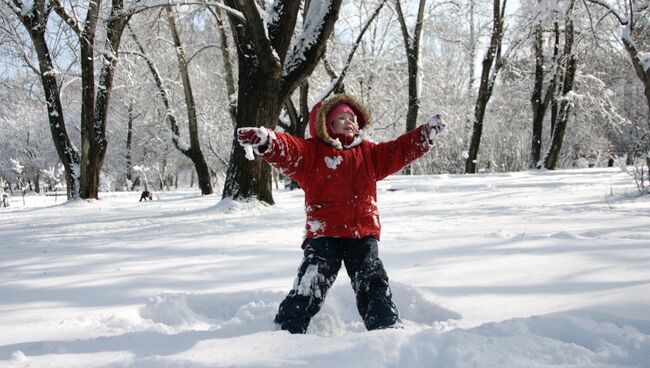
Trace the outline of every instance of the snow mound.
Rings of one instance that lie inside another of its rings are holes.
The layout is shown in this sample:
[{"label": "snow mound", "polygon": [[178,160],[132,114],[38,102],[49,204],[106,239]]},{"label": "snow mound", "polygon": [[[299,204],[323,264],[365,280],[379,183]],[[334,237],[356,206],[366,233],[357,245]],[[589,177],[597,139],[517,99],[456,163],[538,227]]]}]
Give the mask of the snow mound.
[{"label": "snow mound", "polygon": [[[514,319],[502,322],[485,324],[470,330],[454,330],[444,336],[445,343],[453,346],[445,352],[446,358],[442,361],[456,361],[455,366],[514,366],[521,367],[534,366],[595,367],[637,367],[646,366],[650,352],[650,337],[614,316],[584,311],[570,312]],[[457,364],[460,357],[466,357],[464,364]]]},{"label": "snow mound", "polygon": [[272,321],[278,306],[283,297],[283,293],[278,293],[254,291],[254,292],[211,294],[165,294],[153,297],[140,309],[140,316],[155,323],[172,327],[176,330],[213,330],[228,327],[247,325],[246,331],[263,331],[273,327]]},{"label": "snow mound", "polygon": [[189,326],[196,325],[209,325],[209,321],[199,314],[195,313],[192,307],[188,304],[188,300],[193,295],[177,294],[165,294],[151,298],[147,304],[140,310],[140,316],[145,319],[149,319],[156,323],[161,323],[167,325],[174,326],[185,325]]},{"label": "snow mound", "polygon": [[[323,336],[331,336],[348,332],[364,332],[365,328],[356,308],[355,295],[349,283],[339,282],[332,287],[320,312],[313,319],[307,332]],[[437,305],[427,293],[416,287],[396,282],[391,282],[391,288],[393,295],[393,301],[396,305],[400,313],[400,317],[405,325],[424,327],[434,325],[451,320],[461,320],[461,315]]]},{"label": "snow mound", "polygon": [[25,362],[27,359],[24,353],[20,351],[15,351],[11,356],[11,360],[15,362]]},{"label": "snow mound", "polygon": [[262,213],[269,206],[255,199],[247,200],[235,200],[231,198],[224,198],[216,204],[214,208],[219,212],[226,214],[245,214],[249,215]]},{"label": "snow mound", "polygon": [[[274,330],[275,326],[272,322],[280,303],[286,295],[284,292],[269,292],[256,291],[252,292],[209,294],[165,294],[153,297],[140,309],[139,313],[142,318],[169,327],[172,331],[193,330],[217,330],[227,327],[252,332]],[[322,336],[333,336],[351,332],[364,332],[365,328],[356,308],[355,297],[350,284],[341,282],[332,287],[321,310],[312,320],[307,333]],[[431,326],[444,321],[461,319],[460,315],[435,304],[426,293],[415,287],[398,283],[392,283],[393,299],[400,311],[400,316],[406,325],[419,326]]]},{"label": "snow mound", "polygon": [[502,230],[498,230],[498,231],[493,232],[488,235],[489,238],[500,239],[513,239],[518,237],[518,235],[511,232],[506,231]]},{"label": "snow mound", "polygon": [[583,238],[581,236],[571,232],[565,231],[559,231],[561,232],[554,233],[550,235],[550,237],[558,239],[565,239],[569,240],[574,239],[579,239]]}]

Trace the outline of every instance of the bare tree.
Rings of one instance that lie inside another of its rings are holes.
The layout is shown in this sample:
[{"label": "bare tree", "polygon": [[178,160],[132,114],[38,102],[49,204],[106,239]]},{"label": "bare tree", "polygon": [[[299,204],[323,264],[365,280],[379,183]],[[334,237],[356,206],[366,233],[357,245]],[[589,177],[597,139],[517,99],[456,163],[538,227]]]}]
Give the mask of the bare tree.
[{"label": "bare tree", "polygon": [[178,64],[182,82],[188,119],[189,137],[190,143],[189,147],[179,145],[178,129],[173,132],[174,136],[173,140],[177,148],[194,163],[201,192],[206,196],[213,193],[209,169],[200,146],[196,105],[192,89],[192,84],[190,79],[188,62],[186,58],[184,49],[180,39],[180,35],[175,20],[173,10],[171,4],[165,7],[167,18],[177,56]]},{"label": "bare tree", "polygon": [[476,173],[478,153],[483,129],[483,121],[487,105],[492,94],[496,77],[503,64],[501,52],[504,29],[504,20],[506,4],[506,0],[493,0],[493,24],[489,48],[483,60],[481,77],[477,99],[474,112],[474,119],[468,154],[466,160],[465,173]]},{"label": "bare tree", "polygon": [[[646,134],[646,146],[650,147],[650,59],[647,52],[642,52],[635,37],[643,31],[647,32],[650,27],[650,5],[648,1],[638,0],[631,0],[622,3],[627,5],[625,11],[627,15],[607,2],[602,0],[587,0],[590,2],[601,6],[607,9],[608,14],[613,14],[623,28],[621,36],[621,40],[633,66],[637,76],[644,86],[644,92],[648,109],[648,134]],[[646,155],[646,163],[650,168],[650,155]]]},{"label": "bare tree", "polygon": [[[417,14],[413,34],[410,33],[404,13],[402,9],[401,0],[395,0],[395,6],[403,38],[407,61],[408,75],[408,104],[406,118],[406,132],[415,129],[417,122],[420,105],[419,67],[421,38],[426,0],[419,0]],[[411,164],[404,169],[405,174],[411,174]]]},{"label": "bare tree", "polygon": [[[4,1],[18,18],[28,33],[34,47],[35,52],[38,58],[38,67],[33,70],[38,73],[47,103],[48,118],[53,142],[60,159],[64,166],[68,193],[69,198],[78,198],[80,194],[80,173],[78,168],[81,161],[80,154],[72,143],[68,135],[65,122],[63,108],[60,97],[61,96],[57,74],[47,40],[46,35],[48,21],[53,9],[52,4],[43,0],[35,0],[30,9],[19,0]],[[26,60],[28,65],[31,65],[30,61]]]},{"label": "bare tree", "polygon": [[423,26],[424,11],[426,0],[419,0],[415,26],[412,35],[410,32],[402,9],[401,0],[395,0],[395,6],[403,38],[406,53],[408,70],[408,109],[406,119],[406,132],[415,128],[417,121],[418,113],[420,105],[419,96],[419,82],[418,78],[419,72],[420,46],[420,42]]},{"label": "bare tree", "polygon": [[222,55],[226,87],[229,99],[228,103],[229,111],[233,125],[236,126],[236,121],[237,105],[235,100],[236,94],[236,90],[234,74],[234,69],[231,60],[231,50],[228,41],[227,25],[224,22],[222,18],[223,17],[221,9],[216,6],[212,7],[208,5],[208,9],[215,19],[219,36],[220,44],[220,48]]},{"label": "bare tree", "polygon": [[[229,11],[229,18],[235,37],[238,53],[239,76],[238,83],[237,128],[248,126],[264,126],[271,129],[275,128],[283,105],[288,97],[313,70],[324,54],[326,42],[334,26],[342,0],[308,2],[307,16],[301,32],[296,28],[301,2],[290,0],[277,0],[269,10],[266,17],[262,16],[260,7],[254,1],[226,0],[224,4],[241,13],[241,18]],[[244,199],[254,197],[263,202],[273,203],[270,167],[259,160],[249,162],[239,148],[233,133],[233,145],[223,193],[224,198]]]},{"label": "bare tree", "polygon": [[[34,45],[39,61],[39,72],[47,101],[53,140],[61,159],[65,166],[69,197],[98,198],[99,177],[107,149],[106,124],[118,50],[123,30],[130,17],[123,10],[123,0],[111,0],[108,18],[102,19],[102,1],[90,1],[84,5],[86,12],[84,21],[77,18],[77,14],[64,6],[60,0],[36,0],[30,7],[19,0],[4,0],[26,28]],[[78,38],[82,89],[80,122],[81,120],[81,156],[74,148],[69,139],[64,122],[63,108],[60,100],[60,92],[51,53],[48,45],[47,24],[52,11],[56,12]],[[97,41],[97,27],[102,20],[105,24],[105,34]],[[101,65],[99,73],[95,74],[95,62],[96,50],[102,50],[99,54]]]},{"label": "bare tree", "polygon": [[[558,100],[558,108],[556,118],[551,130],[552,134],[551,141],[546,154],[543,160],[543,167],[550,170],[554,170],[559,159],[569,117],[571,106],[568,96],[573,89],[574,82],[577,65],[577,61],[573,51],[574,35],[574,31],[573,10],[575,5],[575,1],[571,0],[566,8],[564,24],[564,36],[565,40],[561,60],[562,73],[560,85],[561,90]],[[537,166],[541,168],[542,164]]]},{"label": "bare tree", "polygon": [[[534,81],[533,91],[530,100],[533,114],[532,121],[532,132],[530,157],[528,167],[531,168],[537,168],[540,163],[542,147],[543,133],[543,124],[550,102],[554,99],[560,69],[562,64],[558,63],[560,40],[559,22],[555,20],[552,34],[554,38],[552,43],[553,47],[553,53],[549,67],[545,62],[544,51],[544,18],[539,14],[534,29],[534,50],[535,58]],[[544,83],[547,69],[551,71],[547,87],[544,90]],[[555,114],[552,118],[553,122],[556,120]]]},{"label": "bare tree", "polygon": [[165,107],[165,117],[172,133],[171,138],[174,145],[180,152],[191,160],[197,173],[199,183],[199,187],[203,195],[208,195],[213,193],[209,168],[200,147],[198,127],[198,121],[189,73],[188,66],[173,15],[171,6],[165,7],[168,17],[168,23],[172,34],[174,47],[176,51],[177,57],[182,83],[188,117],[189,137],[189,145],[180,138],[180,129],[176,115],[172,106],[168,91],[163,82],[163,79],[154,62],[145,49],[143,44],[131,28],[130,31],[132,38],[140,50],[140,56],[144,58],[151,73],[155,80],[159,95]]}]

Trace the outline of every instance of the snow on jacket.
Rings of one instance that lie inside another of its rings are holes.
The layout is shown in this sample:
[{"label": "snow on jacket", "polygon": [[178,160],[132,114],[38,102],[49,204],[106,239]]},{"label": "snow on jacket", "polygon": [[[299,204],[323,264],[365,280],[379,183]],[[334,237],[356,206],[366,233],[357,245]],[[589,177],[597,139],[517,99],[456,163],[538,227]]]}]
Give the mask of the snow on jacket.
[{"label": "snow on jacket", "polygon": [[300,184],[305,193],[306,223],[306,238],[328,237],[359,238],[369,236],[380,237],[380,218],[376,202],[376,182],[398,171],[428,151],[430,146],[425,131],[422,126],[404,134],[393,141],[379,143],[375,143],[362,139],[360,135],[346,142],[343,136],[331,137],[326,120],[327,113],[341,102],[347,103],[355,112],[360,130],[370,125],[370,115],[366,108],[354,97],[344,94],[338,94],[315,105],[310,115],[310,131],[312,138],[305,139],[278,132],[271,132],[269,146],[262,154],[263,159]]}]

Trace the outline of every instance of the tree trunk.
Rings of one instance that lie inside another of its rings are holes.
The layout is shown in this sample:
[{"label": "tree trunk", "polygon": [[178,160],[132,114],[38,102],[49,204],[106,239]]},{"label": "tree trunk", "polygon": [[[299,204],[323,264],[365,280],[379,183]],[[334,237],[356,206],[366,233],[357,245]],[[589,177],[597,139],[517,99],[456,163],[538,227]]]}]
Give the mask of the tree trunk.
[{"label": "tree trunk", "polygon": [[196,107],[192,90],[187,62],[185,58],[184,51],[176,25],[171,5],[167,5],[166,8],[168,19],[168,23],[170,27],[179,65],[179,69],[182,81],[185,100],[188,116],[188,123],[190,143],[190,149],[183,153],[192,160],[197,172],[199,187],[203,195],[209,195],[213,193],[209,168],[202,152],[200,145]]},{"label": "tree trunk", "polygon": [[133,105],[131,104],[128,109],[128,121],[127,130],[126,153],[126,178],[129,184],[132,180],[132,146],[133,124],[134,119],[133,112]]},{"label": "tree trunk", "polygon": [[182,52],[182,48],[180,42],[171,14],[168,18],[174,39],[179,65],[181,72],[184,87],[185,99],[188,111],[188,119],[190,138],[190,143],[189,147],[181,142],[180,131],[175,114],[172,108],[168,92],[163,83],[162,78],[154,62],[149,56],[142,43],[133,30],[129,28],[131,36],[140,50],[155,81],[161,99],[165,108],[165,117],[170,127],[172,138],[172,142],[178,150],[192,161],[197,175],[200,189],[203,195],[208,195],[213,193],[210,171],[204,156],[200,148],[198,136],[198,126],[194,101],[186,63]]},{"label": "tree trunk", "polygon": [[[280,120],[278,123],[287,133],[301,138],[305,138],[305,130],[309,123],[309,112],[310,114],[308,103],[309,81],[305,79],[299,88],[299,105],[297,109],[291,98],[287,99],[284,105],[284,108],[290,120],[290,124],[283,124]],[[290,179],[290,181],[286,187],[291,190],[300,188],[300,185],[294,180]],[[329,77],[336,78],[336,76],[333,77],[331,73]],[[338,85],[343,87],[343,82]],[[276,177],[276,188],[278,185]]]},{"label": "tree trunk", "polygon": [[225,0],[226,5],[240,12],[245,17],[244,21],[229,12],[229,18],[238,50],[239,80],[236,128],[233,134],[232,148],[222,197],[240,200],[254,197],[263,202],[273,204],[270,166],[260,160],[248,161],[236,139],[236,129],[241,127],[252,126],[264,126],[272,130],[276,127],[282,106],[297,87],[310,75],[325,52],[326,42],[334,27],[342,0],[335,0],[328,2],[309,2],[302,33],[295,35],[297,18],[301,5],[299,1],[285,0],[276,1],[266,12],[270,15],[264,20],[254,1]]},{"label": "tree trunk", "polygon": [[559,160],[564,136],[570,113],[570,104],[567,99],[569,94],[572,90],[577,65],[577,61],[573,52],[574,30],[572,16],[572,12],[574,5],[574,1],[571,1],[565,16],[565,42],[563,52],[564,75],[562,83],[562,94],[559,104],[557,121],[552,132],[552,137],[550,145],[544,161],[544,167],[549,170],[554,170]]},{"label": "tree trunk", "polygon": [[544,62],[543,47],[542,26],[541,22],[536,26],[535,33],[535,43],[534,47],[535,53],[535,72],[533,92],[531,96],[531,102],[533,114],[531,149],[529,164],[529,168],[536,168],[541,156],[543,123],[545,112],[543,106],[542,95],[544,76]]},{"label": "tree trunk", "polygon": [[[95,41],[95,33],[99,19],[101,1],[90,1],[86,8],[86,17],[83,23],[78,21],[76,16],[68,14],[68,9],[59,2],[47,2],[41,0],[35,1],[26,14],[20,11],[23,5],[21,1],[13,1],[14,7],[10,6],[25,26],[34,44],[39,60],[39,67],[46,98],[51,130],[57,152],[65,168],[68,194],[68,198],[97,198],[99,175],[106,151],[106,122],[115,66],[117,61],[117,52],[123,28],[130,17],[123,13],[123,0],[112,0],[109,17],[106,22],[106,39],[102,54],[103,64],[98,80],[95,81],[94,55]],[[49,15],[53,9],[78,37],[80,50],[79,57],[82,89],[80,122],[81,128],[81,155],[74,149],[67,136],[63,118],[64,114],[59,98],[60,93],[55,76],[56,74],[47,45],[45,34]],[[95,99],[95,86],[99,91]]]},{"label": "tree trunk", "polygon": [[235,101],[236,89],[234,75],[234,69],[231,60],[231,53],[226,30],[226,26],[221,18],[221,10],[216,6],[212,14],[213,14],[216,21],[219,34],[219,38],[221,45],[222,58],[224,66],[224,73],[227,93],[229,98],[228,103],[231,120],[234,128],[236,124],[237,105]]},{"label": "tree trunk", "polygon": [[[254,122],[255,126],[274,127],[280,112],[277,100],[278,81],[265,79],[263,75],[241,74],[253,68],[248,68],[240,68],[237,119],[237,128],[249,126],[248,122]],[[231,156],[226,175],[223,198],[230,197],[237,200],[254,197],[263,202],[273,204],[271,167],[260,159],[252,161],[246,160],[244,151],[238,143],[234,133],[233,138]],[[261,81],[266,81],[267,85],[262,85]]]},{"label": "tree trunk", "polygon": [[130,18],[122,13],[123,5],[123,0],[112,0],[110,14],[106,23],[106,38],[104,44],[104,51],[101,55],[102,65],[97,81],[95,81],[94,62],[95,36],[96,28],[99,18],[100,2],[90,1],[84,30],[80,33],[82,88],[81,134],[82,140],[81,183],[81,198],[98,198],[99,184],[99,179],[107,148],[106,126],[115,70],[118,59],[118,51],[123,30]]},{"label": "tree trunk", "polygon": [[[402,9],[400,0],[396,0],[396,8],[401,29],[407,58],[408,80],[408,101],[406,119],[406,132],[410,131],[416,128],[420,105],[419,92],[419,66],[420,44],[421,33],[422,29],[425,0],[419,0],[418,12],[416,20],[416,24],[413,36],[410,35]],[[412,174],[412,166],[409,165],[403,170],[406,175]]]},{"label": "tree trunk", "polygon": [[101,2],[97,1],[92,1],[88,3],[88,10],[86,16],[84,29],[79,36],[80,46],[81,81],[81,117],[80,121],[81,129],[81,144],[82,150],[80,168],[80,196],[85,199],[92,198],[97,198],[100,164],[97,156],[99,152],[96,146],[96,129],[101,128],[96,126],[94,117],[95,113],[95,78],[94,55],[95,36]]},{"label": "tree trunk", "polygon": [[[650,130],[650,66],[644,53],[640,52],[634,40],[635,34],[635,27],[639,19],[641,19],[641,24],[647,23],[647,13],[648,5],[647,1],[633,0],[626,2],[628,6],[628,14],[624,16],[607,2],[595,0],[588,0],[591,2],[608,9],[608,14],[612,14],[616,17],[623,28],[621,40],[628,55],[633,65],[636,75],[640,79],[644,86],[644,93],[648,110],[648,127]],[[650,135],[647,135],[645,144],[650,147]],[[650,169],[650,156],[646,156],[646,163]]]},{"label": "tree trunk", "polygon": [[70,140],[66,128],[63,109],[60,98],[61,95],[49,49],[45,37],[45,26],[49,14],[37,12],[35,6],[28,15],[17,14],[28,32],[33,43],[39,62],[39,74],[47,103],[48,119],[53,142],[59,158],[64,167],[68,198],[79,198],[79,185],[80,173],[78,169],[81,160],[79,153]]},{"label": "tree trunk", "polygon": [[474,95],[475,81],[476,83],[475,74],[475,67],[476,51],[478,42],[475,22],[475,16],[476,0],[470,0],[469,17],[469,51],[468,49],[469,61],[468,63],[469,67],[468,89],[467,96],[467,113],[463,136],[463,140],[468,137],[470,132],[471,132],[473,120],[473,111],[471,107],[473,107],[475,102]]},{"label": "tree trunk", "polygon": [[545,75],[545,70],[543,50],[543,30],[541,22],[536,26],[535,33],[535,79],[531,101],[533,113],[533,125],[529,168],[537,168],[541,163],[542,136],[543,130],[543,122],[550,102],[554,101],[552,116],[551,132],[554,128],[557,114],[556,98],[555,93],[559,71],[563,68],[558,63],[560,62],[558,58],[559,52],[559,27],[556,21],[554,29],[555,40],[551,64],[552,76],[545,93],[544,92],[543,84]]},{"label": "tree trunk", "polygon": [[[500,0],[493,0],[493,26],[490,45],[482,64],[482,71],[477,100],[474,112],[474,118],[473,127],[465,170],[466,173],[476,173],[478,154],[483,128],[483,121],[487,105],[491,96],[495,78],[500,68],[500,52],[503,35],[504,12],[506,5],[506,0],[502,5]],[[497,60],[494,71],[492,69],[495,59]]]},{"label": "tree trunk", "polygon": [[40,194],[40,174],[37,173],[34,178],[34,189],[37,194]]}]

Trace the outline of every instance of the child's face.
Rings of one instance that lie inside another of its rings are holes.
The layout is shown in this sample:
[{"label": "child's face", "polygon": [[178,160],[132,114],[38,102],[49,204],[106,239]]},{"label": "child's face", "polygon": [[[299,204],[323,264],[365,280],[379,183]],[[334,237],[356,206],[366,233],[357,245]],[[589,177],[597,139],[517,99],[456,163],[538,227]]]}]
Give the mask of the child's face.
[{"label": "child's face", "polygon": [[356,121],[356,117],[352,114],[345,112],[343,112],[336,116],[332,123],[332,129],[335,134],[341,134],[347,137],[354,137],[358,132],[358,125]]}]

